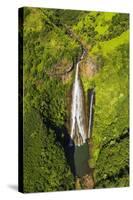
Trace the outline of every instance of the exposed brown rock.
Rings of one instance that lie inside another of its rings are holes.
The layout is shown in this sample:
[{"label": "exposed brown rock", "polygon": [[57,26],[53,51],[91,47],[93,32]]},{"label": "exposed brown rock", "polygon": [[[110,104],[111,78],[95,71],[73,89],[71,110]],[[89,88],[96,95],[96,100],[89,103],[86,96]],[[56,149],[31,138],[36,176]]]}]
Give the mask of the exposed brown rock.
[{"label": "exposed brown rock", "polygon": [[87,174],[88,175],[83,176],[81,180],[83,188],[86,189],[93,189],[94,187],[94,181],[92,176]]},{"label": "exposed brown rock", "polygon": [[89,58],[85,60],[86,61],[81,62],[80,67],[80,75],[86,77],[91,77],[95,75],[96,71],[96,66]]}]

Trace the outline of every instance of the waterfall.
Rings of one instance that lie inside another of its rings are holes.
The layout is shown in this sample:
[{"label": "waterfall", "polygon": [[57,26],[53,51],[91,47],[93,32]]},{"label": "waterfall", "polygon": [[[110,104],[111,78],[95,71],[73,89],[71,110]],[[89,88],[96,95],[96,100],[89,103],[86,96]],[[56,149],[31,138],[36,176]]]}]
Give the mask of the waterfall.
[{"label": "waterfall", "polygon": [[88,137],[89,139],[91,134],[92,120],[93,110],[94,96],[94,91],[92,91],[90,100],[90,104],[89,115],[89,122],[88,133]]},{"label": "waterfall", "polygon": [[[82,86],[81,81],[79,77],[79,67],[80,61],[79,61],[76,66],[75,79],[73,85],[72,92],[72,96],[71,113],[71,130],[70,135],[72,140],[74,141],[75,145],[77,145],[79,146],[85,143],[87,138],[86,128],[85,123],[85,118],[84,101],[84,95]],[[83,59],[84,52],[83,54],[80,60]]]}]

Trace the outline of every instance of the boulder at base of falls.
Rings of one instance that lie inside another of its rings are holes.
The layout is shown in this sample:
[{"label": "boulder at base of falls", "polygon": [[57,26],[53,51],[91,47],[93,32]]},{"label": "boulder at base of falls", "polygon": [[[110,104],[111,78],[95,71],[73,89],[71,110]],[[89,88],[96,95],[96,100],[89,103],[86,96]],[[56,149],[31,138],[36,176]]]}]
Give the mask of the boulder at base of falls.
[{"label": "boulder at base of falls", "polygon": [[86,189],[93,189],[94,187],[94,181],[92,176],[87,174],[81,178],[81,183],[83,188]]}]

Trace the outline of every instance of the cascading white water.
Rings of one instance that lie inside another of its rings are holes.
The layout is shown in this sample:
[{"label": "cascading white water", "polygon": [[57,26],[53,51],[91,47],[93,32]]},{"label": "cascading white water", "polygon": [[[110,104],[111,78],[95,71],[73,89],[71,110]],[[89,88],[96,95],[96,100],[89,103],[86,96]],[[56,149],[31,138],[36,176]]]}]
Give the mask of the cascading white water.
[{"label": "cascading white water", "polygon": [[[80,61],[79,61],[76,66],[75,80],[74,81],[72,92],[72,96],[71,113],[71,131],[70,135],[72,140],[74,141],[75,145],[77,145],[79,146],[85,143],[87,138],[87,135],[85,125],[85,118],[84,101],[84,97],[83,90],[80,79],[79,78],[79,67]],[[80,58],[83,59],[83,56]]]},{"label": "cascading white water", "polygon": [[88,134],[88,138],[90,138],[91,131],[92,121],[93,105],[94,97],[94,92],[92,92],[91,99],[90,100],[90,104],[89,117],[89,121]]}]

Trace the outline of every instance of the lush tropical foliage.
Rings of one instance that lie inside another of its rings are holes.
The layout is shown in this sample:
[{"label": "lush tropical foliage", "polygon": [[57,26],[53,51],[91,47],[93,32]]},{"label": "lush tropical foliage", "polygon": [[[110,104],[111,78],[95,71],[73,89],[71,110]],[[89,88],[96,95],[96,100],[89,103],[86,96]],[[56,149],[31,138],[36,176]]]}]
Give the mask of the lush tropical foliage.
[{"label": "lush tropical foliage", "polygon": [[74,66],[82,50],[80,42],[69,33],[70,29],[89,50],[85,60],[91,58],[96,66],[96,72],[94,76],[90,77],[85,74],[81,77],[85,92],[91,88],[95,88],[96,96],[94,122],[92,138],[92,156],[88,163],[94,170],[95,187],[113,187],[128,186],[129,182],[129,117],[128,104],[129,99],[128,95],[129,79],[128,75],[129,67],[129,14],[77,11],[57,10],[33,8],[23,8],[23,19],[20,20],[20,37],[23,42],[23,66],[24,84],[24,97],[23,101],[24,107],[24,192],[30,192],[68,190],[74,189],[74,178],[69,161],[66,154],[66,145],[67,147],[66,135],[68,131],[69,111],[69,95],[73,78],[73,74],[67,77],[66,81],[63,81],[62,75],[58,76],[58,72],[62,72],[71,66]]}]

